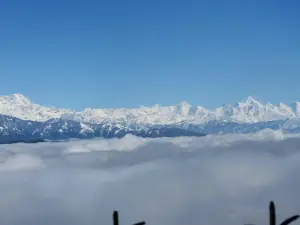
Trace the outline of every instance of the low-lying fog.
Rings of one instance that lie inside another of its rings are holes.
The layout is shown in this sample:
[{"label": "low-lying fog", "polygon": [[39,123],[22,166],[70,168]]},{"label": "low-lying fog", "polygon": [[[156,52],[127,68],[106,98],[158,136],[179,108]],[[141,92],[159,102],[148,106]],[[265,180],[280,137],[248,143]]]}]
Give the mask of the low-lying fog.
[{"label": "low-lying fog", "polygon": [[[270,199],[275,201],[279,220],[300,212],[300,136],[285,135],[281,133],[267,130],[251,135],[234,135],[212,136],[197,138],[181,138],[143,139],[132,136],[128,136],[122,139],[101,139],[51,143],[0,145],[0,224],[7,225],[89,225],[112,224],[112,210],[120,210],[120,224],[128,225],[146,219],[147,224],[160,225],[197,225],[201,224],[212,225],[242,225],[247,223],[264,224],[268,223],[268,207]],[[293,224],[300,224],[299,220]]]}]

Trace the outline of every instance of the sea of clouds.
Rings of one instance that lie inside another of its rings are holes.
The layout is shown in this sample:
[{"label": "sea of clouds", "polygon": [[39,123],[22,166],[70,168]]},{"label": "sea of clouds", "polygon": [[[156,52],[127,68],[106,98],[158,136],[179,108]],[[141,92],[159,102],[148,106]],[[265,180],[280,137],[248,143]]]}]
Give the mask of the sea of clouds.
[{"label": "sea of clouds", "polygon": [[268,223],[268,205],[270,200],[275,200],[279,220],[300,212],[300,136],[283,134],[279,131],[264,130],[255,134],[222,135],[218,136],[147,139],[138,138],[134,136],[127,136],[121,139],[109,139],[75,140],[67,142],[5,145],[0,145],[0,224],[11,225],[58,225],[95,225],[112,223],[112,210],[120,211],[120,223],[129,225],[144,219],[148,224],[159,225],[197,225],[201,224],[212,225],[240,225],[252,223],[259,225]]}]

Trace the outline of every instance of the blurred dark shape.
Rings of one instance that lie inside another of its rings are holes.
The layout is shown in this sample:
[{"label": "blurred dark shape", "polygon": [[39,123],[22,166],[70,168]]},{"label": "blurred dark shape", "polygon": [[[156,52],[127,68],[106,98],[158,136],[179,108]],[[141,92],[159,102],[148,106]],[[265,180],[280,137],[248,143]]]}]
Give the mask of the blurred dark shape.
[{"label": "blurred dark shape", "polygon": [[140,222],[132,225],[145,225],[147,223],[143,221],[144,222]]},{"label": "blurred dark shape", "polygon": [[270,202],[269,211],[269,217],[270,225],[276,225],[276,215],[275,206],[273,201]]},{"label": "blurred dark shape", "polygon": [[[119,216],[118,211],[114,211],[113,214],[113,225],[119,225]],[[141,222],[139,222],[132,225],[144,225],[147,223],[143,221]]]},{"label": "blurred dark shape", "polygon": [[[276,210],[275,205],[273,201],[271,201],[269,207],[269,219],[270,225],[276,225]],[[295,215],[283,221],[280,225],[287,225],[293,222],[299,218],[299,215]],[[250,225],[255,225],[253,224],[247,224]]]},{"label": "blurred dark shape", "polygon": [[119,212],[115,211],[113,213],[113,225],[119,225],[119,222],[118,213]]},{"label": "blurred dark shape", "polygon": [[[276,212],[275,205],[273,201],[271,201],[270,204],[270,225],[276,225]],[[295,215],[283,221],[280,225],[287,225],[293,222],[299,218],[299,215]]]}]

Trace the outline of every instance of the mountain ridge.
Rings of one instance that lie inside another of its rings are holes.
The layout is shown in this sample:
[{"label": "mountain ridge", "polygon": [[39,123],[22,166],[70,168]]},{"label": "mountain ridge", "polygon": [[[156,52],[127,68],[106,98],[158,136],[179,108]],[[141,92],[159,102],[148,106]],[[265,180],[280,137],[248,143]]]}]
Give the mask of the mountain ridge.
[{"label": "mountain ridge", "polygon": [[140,137],[146,138],[169,137],[192,136],[204,136],[204,134],[196,131],[184,129],[180,127],[174,127],[164,126],[160,127],[154,126],[144,126],[126,127],[119,124],[112,124],[108,123],[98,124],[91,124],[61,119],[52,119],[44,122],[25,120],[0,114],[0,144],[6,144],[22,142],[33,143],[39,140],[38,143],[42,140],[66,140],[74,138],[81,139],[86,139],[98,137],[107,138],[121,138],[127,135],[134,135]]},{"label": "mountain ridge", "polygon": [[251,133],[266,129],[279,130],[286,132],[300,133],[300,103],[297,102],[289,106],[282,103],[275,105],[269,103],[265,104],[251,96],[244,100],[232,105],[225,104],[214,110],[209,110],[200,106],[193,106],[184,101],[176,105],[170,106],[162,106],[156,105],[152,107],[148,107],[142,106],[138,108],[102,109],[92,109],[88,108],[80,112],[73,111],[68,109],[57,109],[53,107],[45,107],[33,103],[23,95],[19,94],[15,94],[10,96],[4,96],[0,97],[0,143],[14,143],[22,141],[29,142],[43,139],[52,140],[61,140],[75,138],[92,138],[96,137],[109,138],[119,138],[129,135],[133,135],[145,138],[168,137],[191,136],[201,136],[209,134],[244,133]]},{"label": "mountain ridge", "polygon": [[8,96],[0,96],[0,114],[15,117],[23,120],[27,120],[43,122],[55,118],[95,124],[115,122],[125,125],[133,123],[140,124],[156,125],[160,124],[164,125],[177,124],[183,122],[194,124],[199,124],[211,121],[227,121],[241,123],[250,123],[265,122],[279,120],[300,118],[300,102],[295,102],[290,105],[285,105],[283,102],[276,105],[269,103],[266,104],[251,96],[235,104],[225,104],[213,110],[210,110],[198,105],[193,106],[186,101],[183,101],[176,105],[166,106],[162,106],[157,104],[153,106],[141,106],[137,108],[107,108],[101,109],[91,108],[87,108],[81,111],[76,111],[69,109],[63,109],[52,107],[47,107],[33,103],[26,97],[19,93]]}]

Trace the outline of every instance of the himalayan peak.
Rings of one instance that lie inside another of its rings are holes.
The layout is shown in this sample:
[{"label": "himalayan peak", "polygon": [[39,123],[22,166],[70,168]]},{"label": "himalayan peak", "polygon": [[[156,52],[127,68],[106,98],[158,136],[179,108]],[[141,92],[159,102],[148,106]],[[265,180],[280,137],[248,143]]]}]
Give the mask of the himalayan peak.
[{"label": "himalayan peak", "polygon": [[67,109],[60,109],[52,107],[45,107],[31,102],[28,98],[21,94],[14,94],[9,96],[0,96],[0,114],[4,115],[11,116],[25,120],[40,121],[45,121],[60,118],[78,121],[82,122],[95,123],[111,122],[115,123],[122,122],[122,124],[126,123],[149,124],[175,124],[184,121],[188,123],[195,124],[203,123],[215,120],[223,120],[241,123],[251,123],[296,118],[300,118],[300,103],[296,102],[288,106],[283,103],[276,105],[269,103],[265,104],[251,96],[244,100],[233,105],[224,105],[212,111],[200,106],[193,106],[187,102],[183,101],[177,105],[171,106],[164,106],[156,105],[152,107],[143,106],[136,108],[99,109],[91,109],[89,108],[79,112]]}]

